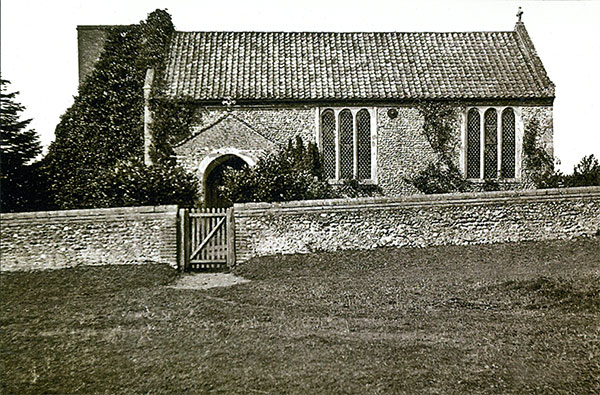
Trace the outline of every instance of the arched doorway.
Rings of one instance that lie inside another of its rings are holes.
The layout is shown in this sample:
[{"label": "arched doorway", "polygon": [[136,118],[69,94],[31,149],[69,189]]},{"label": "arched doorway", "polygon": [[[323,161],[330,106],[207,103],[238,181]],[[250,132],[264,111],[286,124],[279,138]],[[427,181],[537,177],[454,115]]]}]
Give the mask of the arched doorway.
[{"label": "arched doorway", "polygon": [[233,154],[226,154],[214,159],[208,166],[204,172],[204,183],[203,187],[204,193],[204,205],[207,207],[228,207],[232,206],[232,202],[227,199],[220,194],[218,187],[223,184],[223,178],[225,171],[229,168],[239,170],[248,165],[246,161],[238,156]]}]

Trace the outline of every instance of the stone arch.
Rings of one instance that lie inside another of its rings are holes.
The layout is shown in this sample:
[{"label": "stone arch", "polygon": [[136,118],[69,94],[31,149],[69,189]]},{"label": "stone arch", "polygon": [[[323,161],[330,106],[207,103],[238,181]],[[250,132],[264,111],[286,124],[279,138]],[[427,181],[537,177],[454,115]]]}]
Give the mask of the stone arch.
[{"label": "stone arch", "polygon": [[228,167],[239,169],[245,166],[254,166],[256,163],[256,159],[234,148],[216,150],[202,160],[199,166],[199,172],[201,176],[202,184],[202,190],[204,198],[204,205],[208,207],[226,207],[230,205],[230,202],[226,202],[218,192],[217,188],[222,180],[223,171]]}]

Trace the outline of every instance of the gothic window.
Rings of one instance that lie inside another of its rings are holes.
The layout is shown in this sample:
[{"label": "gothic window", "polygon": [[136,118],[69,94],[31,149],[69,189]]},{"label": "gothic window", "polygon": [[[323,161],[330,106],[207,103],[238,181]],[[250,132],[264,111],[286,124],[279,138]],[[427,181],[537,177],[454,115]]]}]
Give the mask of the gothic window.
[{"label": "gothic window", "polygon": [[353,150],[354,142],[353,119],[351,111],[346,109],[341,111],[339,115],[340,133],[340,177],[343,179],[349,179],[353,178],[354,164],[354,148]]},{"label": "gothic window", "polygon": [[471,179],[516,178],[517,164],[516,117],[514,109],[509,107],[505,108],[487,107],[489,108],[472,108],[468,110],[466,121],[466,134],[465,138],[466,148],[464,155],[465,161],[465,171],[466,177]]},{"label": "gothic window", "polygon": [[467,178],[480,178],[480,119],[479,111],[473,107],[468,113],[467,120]]},{"label": "gothic window", "polygon": [[368,111],[363,109],[358,112],[356,117],[357,121],[358,159],[358,179],[367,179],[371,178],[371,136],[370,115]]},{"label": "gothic window", "polygon": [[502,131],[501,174],[503,178],[515,178],[515,153],[516,149],[515,144],[516,141],[515,136],[515,116],[512,108],[506,108],[502,113]]},{"label": "gothic window", "polygon": [[371,124],[372,110],[353,108],[342,108],[338,109],[326,109],[320,113],[321,145],[324,175],[328,180],[347,179],[372,180],[372,150],[371,137],[374,125]]},{"label": "gothic window", "polygon": [[336,175],[336,158],[335,129],[336,129],[334,112],[331,110],[327,110],[322,113],[321,118],[322,145],[323,165],[324,176],[328,179],[333,179]]},{"label": "gothic window", "polygon": [[497,169],[498,161],[497,155],[498,151],[497,113],[495,109],[491,108],[485,111],[484,118],[485,118],[484,125],[484,178],[496,178],[498,174]]}]

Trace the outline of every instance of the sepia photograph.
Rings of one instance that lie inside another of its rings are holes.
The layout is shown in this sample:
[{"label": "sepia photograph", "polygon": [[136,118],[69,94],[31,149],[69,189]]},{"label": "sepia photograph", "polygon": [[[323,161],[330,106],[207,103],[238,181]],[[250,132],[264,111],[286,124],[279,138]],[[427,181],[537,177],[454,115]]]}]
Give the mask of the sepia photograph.
[{"label": "sepia photograph", "polygon": [[256,1],[134,0],[2,0],[0,10],[0,394],[600,394],[600,130],[596,118],[600,112],[600,1],[344,0]]}]

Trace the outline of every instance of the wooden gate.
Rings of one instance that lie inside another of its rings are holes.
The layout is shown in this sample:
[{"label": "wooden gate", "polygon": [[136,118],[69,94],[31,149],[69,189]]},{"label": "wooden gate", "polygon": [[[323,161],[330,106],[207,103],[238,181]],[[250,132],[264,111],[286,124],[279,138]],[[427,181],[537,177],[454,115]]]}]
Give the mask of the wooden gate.
[{"label": "wooden gate", "polygon": [[199,209],[179,209],[179,267],[186,271],[219,270],[235,264],[235,256],[233,208],[203,208]]}]

